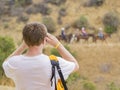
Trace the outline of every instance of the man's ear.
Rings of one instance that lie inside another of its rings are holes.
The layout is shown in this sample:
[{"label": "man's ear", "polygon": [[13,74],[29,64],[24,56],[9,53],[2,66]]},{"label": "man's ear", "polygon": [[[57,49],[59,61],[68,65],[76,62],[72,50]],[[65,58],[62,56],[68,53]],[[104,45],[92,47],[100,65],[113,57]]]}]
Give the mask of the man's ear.
[{"label": "man's ear", "polygon": [[45,36],[43,43],[44,44],[46,44],[47,40],[47,38]]}]

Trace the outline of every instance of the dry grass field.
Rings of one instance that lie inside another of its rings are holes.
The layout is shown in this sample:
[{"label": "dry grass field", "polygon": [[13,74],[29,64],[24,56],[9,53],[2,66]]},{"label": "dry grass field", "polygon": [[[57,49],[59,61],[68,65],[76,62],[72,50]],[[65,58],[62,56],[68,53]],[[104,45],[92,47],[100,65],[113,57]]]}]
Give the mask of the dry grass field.
[{"label": "dry grass field", "polygon": [[1,86],[0,85],[0,90],[15,90],[13,87]]},{"label": "dry grass field", "polygon": [[[113,86],[116,88],[120,88],[120,38],[117,37],[120,35],[120,30],[117,34],[113,34],[112,37],[112,38],[107,39],[107,43],[99,41],[95,44],[90,41],[87,43],[84,42],[84,41],[76,43],[74,41],[72,44],[68,44],[68,45],[73,52],[75,52],[77,60],[78,60],[80,67],[79,71],[77,72],[80,74],[80,78],[72,83],[69,84],[69,90],[84,90],[83,84],[84,80],[92,82],[96,86],[96,90],[120,90],[118,89],[111,89],[109,88],[110,84],[112,87],[111,83],[114,82],[115,85]],[[68,16],[62,18],[63,22],[63,25],[57,25],[57,29],[58,29],[56,33],[59,33],[60,29],[62,26],[67,24],[72,23],[72,21],[80,17],[80,15],[85,15],[91,25],[96,27],[97,28],[101,27],[103,26],[101,22],[102,17],[106,12],[111,11],[115,11],[120,17],[120,1],[118,0],[106,0],[105,4],[101,7],[97,7],[85,8],[82,6],[82,2],[85,0],[67,0],[67,2],[65,5],[67,9]],[[4,23],[0,22],[1,27],[0,28],[0,35],[3,36],[9,36],[13,37],[13,38],[18,45],[21,41],[21,29],[23,28],[24,24],[22,23],[17,24],[16,22],[16,18],[12,18],[10,22],[8,22],[9,28],[10,29],[4,29]],[[29,22],[36,21],[41,21],[41,17],[43,17],[39,14],[35,15],[30,15],[30,19]],[[56,22],[57,15],[56,13],[58,9],[56,6],[49,6],[53,8],[53,11],[51,15],[51,16],[55,21]],[[10,87],[6,87],[0,86],[0,90],[14,90],[14,89]],[[93,90],[91,89],[84,89],[87,90]],[[35,2],[40,0],[34,0]]]},{"label": "dry grass field", "polygon": [[[87,78],[88,81],[94,82],[94,83],[97,87],[97,89],[95,90],[108,90],[110,89],[106,89],[108,84],[112,83],[113,81],[116,85],[116,87],[120,86],[120,59],[119,55],[120,51],[120,44],[107,44],[109,45],[104,44],[100,44],[94,45],[95,44],[86,45],[82,45],[78,44],[80,45],[71,46],[71,48],[77,52],[77,56],[80,56],[76,59],[79,61],[80,68],[79,72],[81,77]],[[82,85],[82,80],[77,80],[79,81],[76,81],[73,85],[70,90],[83,90],[82,87],[83,83]],[[80,88],[82,89],[78,89],[78,87]],[[77,88],[75,89],[72,88]]]},{"label": "dry grass field", "polygon": [[[75,52],[77,60],[78,60],[80,67],[78,73],[80,73],[80,79],[77,80],[68,85],[69,89],[70,90],[84,90],[83,87],[83,79],[85,78],[86,81],[90,81],[90,82],[94,83],[97,89],[95,90],[109,90],[107,85],[113,82],[117,85],[115,86],[118,87],[120,86],[120,56],[119,58],[120,52],[120,44],[99,44],[86,44],[74,43],[73,45],[69,45],[73,52]],[[2,88],[0,86],[0,90],[14,90],[14,89],[6,87]]]}]

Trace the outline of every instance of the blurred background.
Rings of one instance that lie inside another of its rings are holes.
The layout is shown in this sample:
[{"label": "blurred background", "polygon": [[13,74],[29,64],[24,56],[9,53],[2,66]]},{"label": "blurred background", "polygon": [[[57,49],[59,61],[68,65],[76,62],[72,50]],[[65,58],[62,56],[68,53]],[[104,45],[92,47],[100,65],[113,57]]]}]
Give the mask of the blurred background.
[{"label": "blurred background", "polygon": [[[10,55],[10,53],[14,51],[17,46],[22,42],[22,30],[25,24],[31,22],[39,22],[43,23],[47,26],[48,30],[48,32],[56,36],[61,42],[75,57],[78,60],[80,67],[79,71],[75,73],[71,74],[67,81],[67,84],[69,88],[69,90],[120,90],[120,58],[119,56],[120,50],[120,1],[118,0],[0,0],[0,90],[15,90],[14,88],[15,86],[12,80],[8,79],[5,75],[2,68],[2,64],[5,58]],[[54,54],[59,56],[58,52],[53,48],[52,48],[48,45],[47,44],[43,52],[49,55]],[[64,31],[65,38],[60,34]],[[83,34],[82,29],[84,28],[86,35]],[[101,33],[100,35],[99,37],[99,33]]]}]

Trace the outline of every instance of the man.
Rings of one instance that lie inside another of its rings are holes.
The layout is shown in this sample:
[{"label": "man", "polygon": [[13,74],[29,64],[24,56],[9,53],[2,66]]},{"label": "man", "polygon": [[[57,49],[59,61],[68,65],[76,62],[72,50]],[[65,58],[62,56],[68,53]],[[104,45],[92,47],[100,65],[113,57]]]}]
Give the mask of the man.
[{"label": "man", "polygon": [[104,38],[103,29],[101,28],[99,28],[98,35],[99,38],[102,39]]},{"label": "man", "polygon": [[[65,79],[69,76],[69,74],[73,72],[74,71],[78,70],[79,66],[76,60],[64,47],[54,36],[48,33],[47,34],[47,29],[45,26],[45,25],[38,23],[29,23],[24,26],[22,34],[23,34],[23,40],[24,40],[22,44],[6,59],[3,64],[3,68],[5,72],[6,76],[10,78],[15,82],[16,90],[54,90],[54,84],[52,87],[51,84],[50,80],[51,76],[51,68],[52,66],[49,59],[49,56],[43,54],[43,49],[46,44],[49,44],[56,48],[62,57],[57,57],[59,61],[59,63]],[[26,53],[24,54],[21,53],[26,49],[28,49]],[[59,79],[59,78],[57,73],[56,72],[57,80]]]},{"label": "man", "polygon": [[64,40],[67,41],[66,37],[65,28],[61,28],[61,35]]}]

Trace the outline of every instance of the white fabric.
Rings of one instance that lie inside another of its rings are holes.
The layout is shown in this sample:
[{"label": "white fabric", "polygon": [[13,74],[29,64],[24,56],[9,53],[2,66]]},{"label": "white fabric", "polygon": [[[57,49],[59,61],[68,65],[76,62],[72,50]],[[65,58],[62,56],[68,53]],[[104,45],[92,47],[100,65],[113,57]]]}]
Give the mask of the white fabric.
[{"label": "white fabric", "polygon": [[[54,86],[51,87],[51,81],[50,83],[51,73],[51,63],[48,56],[43,54],[40,55],[32,57],[22,56],[24,55],[14,56],[10,58],[6,61],[3,64],[3,68],[7,77],[12,78],[14,81],[16,86],[16,90],[54,90]],[[67,78],[72,71],[74,70],[75,66],[76,65],[72,62],[69,62],[59,57],[58,58],[60,65],[62,71],[65,79],[67,79]]]}]

